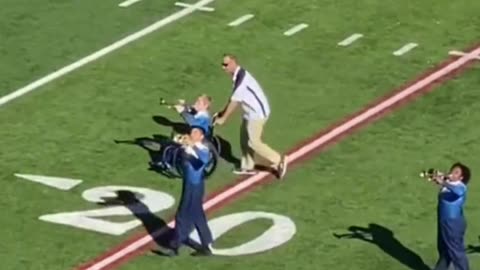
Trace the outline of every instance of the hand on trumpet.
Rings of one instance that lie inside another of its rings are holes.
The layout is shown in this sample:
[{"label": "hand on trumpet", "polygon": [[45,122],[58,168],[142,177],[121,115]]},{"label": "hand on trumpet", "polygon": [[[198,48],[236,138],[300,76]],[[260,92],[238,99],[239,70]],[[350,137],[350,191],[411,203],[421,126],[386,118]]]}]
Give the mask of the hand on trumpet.
[{"label": "hand on trumpet", "polygon": [[420,172],[420,177],[427,179],[428,181],[432,181],[436,183],[441,184],[447,180],[448,179],[448,175],[438,170],[434,169],[433,168]]},{"label": "hand on trumpet", "polygon": [[194,144],[192,140],[188,134],[179,134],[175,136],[174,136],[173,140],[178,143],[184,145],[188,146],[192,146]]}]

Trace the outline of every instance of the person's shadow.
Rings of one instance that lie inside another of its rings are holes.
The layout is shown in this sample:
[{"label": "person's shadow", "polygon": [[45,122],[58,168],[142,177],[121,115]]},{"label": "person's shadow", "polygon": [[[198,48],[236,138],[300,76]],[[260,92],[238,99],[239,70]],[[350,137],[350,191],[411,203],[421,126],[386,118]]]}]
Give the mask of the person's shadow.
[{"label": "person's shadow", "polygon": [[[150,250],[155,254],[162,256],[172,256],[167,250],[170,250],[172,241],[175,235],[175,230],[169,227],[165,221],[150,211],[150,209],[139,198],[142,194],[136,194],[128,190],[120,190],[116,192],[116,197],[101,198],[105,201],[97,204],[107,206],[118,205],[122,205],[128,208],[136,218],[141,221],[145,229],[155,242],[159,249]],[[201,248],[201,245],[195,241],[189,238],[185,244],[196,251]]]},{"label": "person's shadow", "polygon": [[[221,150],[219,154],[222,159],[236,167],[239,167],[240,163],[240,159],[234,156],[233,153],[231,144],[225,139],[219,135],[215,134],[220,144]],[[175,133],[182,133],[180,134],[188,133],[190,127],[186,123],[182,122],[174,122],[167,118],[163,116],[156,115],[152,117],[153,121],[160,125],[171,128]]]},{"label": "person's shadow", "polygon": [[389,229],[383,226],[376,224],[369,224],[369,227],[351,226],[348,229],[349,233],[339,234],[334,233],[334,237],[341,239],[356,239],[364,241],[371,244],[377,245],[381,250],[412,270],[430,270],[430,267],[426,265],[420,256],[410,249],[402,244],[399,240],[395,238],[394,233]]},{"label": "person's shadow", "polygon": [[119,205],[125,206],[131,211],[133,215],[141,221],[145,229],[152,237],[157,245],[164,248],[168,248],[170,240],[173,236],[173,229],[167,226],[166,222],[151,212],[149,208],[142,202],[139,199],[140,194],[136,194],[130,191],[126,190],[120,190],[116,192],[116,197],[101,198],[105,201],[97,204],[106,206]]},{"label": "person's shadow", "polygon": [[[470,254],[476,253],[480,253],[480,245],[475,246],[473,245],[468,245],[466,251],[467,249],[467,253]],[[479,237],[479,242],[480,240],[480,235]]]}]

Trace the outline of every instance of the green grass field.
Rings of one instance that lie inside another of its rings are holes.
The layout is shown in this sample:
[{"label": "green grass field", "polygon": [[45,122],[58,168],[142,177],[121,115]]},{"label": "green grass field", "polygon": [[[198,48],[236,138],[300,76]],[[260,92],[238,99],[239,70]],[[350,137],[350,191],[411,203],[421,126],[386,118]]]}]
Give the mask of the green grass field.
[{"label": "green grass field", "polygon": [[[264,140],[281,151],[287,151],[296,144],[408,81],[447,58],[449,49],[460,50],[475,44],[480,23],[478,1],[407,1],[380,0],[356,1],[302,0],[292,1],[216,0],[211,5],[215,12],[198,12],[174,22],[139,40],[32,92],[0,107],[0,179],[2,186],[0,201],[2,205],[0,259],[3,269],[71,269],[92,259],[143,230],[141,225],[121,235],[114,236],[39,220],[41,215],[103,208],[82,198],[82,191],[100,186],[123,185],[148,188],[165,192],[177,198],[181,189],[180,183],[148,170],[148,153],[137,146],[113,144],[113,140],[169,134],[170,128],[156,124],[151,117],[160,115],[179,122],[179,117],[157,105],[159,97],[192,99],[203,92],[213,95],[215,110],[220,109],[230,93],[231,81],[219,67],[223,52],[234,52],[266,89],[273,111]],[[290,171],[285,180],[261,187],[212,214],[211,219],[243,211],[264,211],[289,217],[296,224],[296,234],[289,242],[265,252],[252,255],[198,259],[183,253],[180,258],[170,259],[147,253],[122,265],[120,269],[286,269],[423,269],[419,257],[430,267],[436,261],[436,188],[418,179],[419,170],[431,167],[446,168],[458,159],[470,165],[473,175],[466,211],[468,221],[467,244],[480,245],[480,193],[477,182],[479,139],[478,69],[474,68],[411,104],[353,135]],[[174,1],[141,1],[127,8],[117,7],[121,1],[0,0],[0,96],[5,95],[179,10]],[[258,236],[272,224],[260,218],[231,230],[215,242],[216,249],[240,245]],[[85,180],[82,184],[67,192],[16,178],[15,173],[63,177]],[[376,223],[377,244],[354,239],[337,239],[334,234],[348,233],[348,226],[367,226]],[[208,183],[208,190],[213,191],[233,182],[232,165],[223,161]],[[239,154],[238,140],[239,116],[216,131],[231,142],[235,156]],[[410,41],[420,46],[400,58],[391,53]],[[361,33],[366,36],[346,48],[336,44],[353,33]],[[255,14],[255,18],[235,28],[226,25],[247,12]],[[282,33],[300,22],[310,26],[296,35],[285,37]],[[469,254],[471,268],[480,267],[480,255]],[[173,207],[156,214],[166,220],[175,212]],[[109,221],[129,221],[132,217],[115,217]]]}]

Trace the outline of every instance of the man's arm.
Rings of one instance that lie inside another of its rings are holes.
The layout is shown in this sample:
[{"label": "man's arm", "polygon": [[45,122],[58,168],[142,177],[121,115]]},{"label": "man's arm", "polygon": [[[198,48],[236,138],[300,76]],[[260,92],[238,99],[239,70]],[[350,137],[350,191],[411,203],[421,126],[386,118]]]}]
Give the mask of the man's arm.
[{"label": "man's arm", "polygon": [[225,109],[220,113],[220,117],[223,118],[224,121],[226,121],[229,117],[235,110],[238,106],[239,101],[230,100],[227,105]]},{"label": "man's arm", "polygon": [[223,111],[220,112],[215,122],[218,124],[223,124],[235,110],[238,106],[238,104],[242,102],[244,98],[245,94],[244,91],[246,91],[244,86],[239,86],[234,92],[230,98],[228,102]]}]

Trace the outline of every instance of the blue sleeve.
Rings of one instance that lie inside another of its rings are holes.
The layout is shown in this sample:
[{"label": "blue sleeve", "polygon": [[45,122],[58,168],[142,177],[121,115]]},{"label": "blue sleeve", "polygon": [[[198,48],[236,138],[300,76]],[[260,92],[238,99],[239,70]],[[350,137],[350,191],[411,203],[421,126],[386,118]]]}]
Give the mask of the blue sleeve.
[{"label": "blue sleeve", "polygon": [[202,149],[198,147],[194,146],[192,148],[196,155],[196,156],[187,153],[187,158],[188,162],[193,166],[195,170],[201,169],[200,168],[210,161],[210,153],[208,149]]},{"label": "blue sleeve", "polygon": [[180,113],[180,114],[183,118],[187,124],[192,125],[194,123],[195,119],[194,115],[193,114],[188,111],[190,110],[185,109],[185,110]]},{"label": "blue sleeve", "polygon": [[446,182],[442,185],[456,195],[460,197],[463,196],[466,192],[466,186],[462,184],[460,185],[453,185],[450,183]]}]

